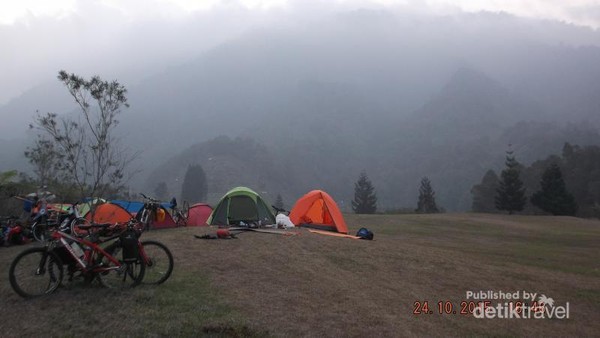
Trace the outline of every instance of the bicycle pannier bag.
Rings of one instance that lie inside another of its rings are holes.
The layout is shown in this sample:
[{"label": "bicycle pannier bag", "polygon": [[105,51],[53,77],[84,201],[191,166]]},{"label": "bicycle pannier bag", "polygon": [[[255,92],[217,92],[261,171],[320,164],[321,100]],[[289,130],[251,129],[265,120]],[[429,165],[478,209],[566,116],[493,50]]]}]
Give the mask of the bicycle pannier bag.
[{"label": "bicycle pannier bag", "polygon": [[135,231],[126,231],[120,236],[120,240],[123,250],[123,261],[128,262],[135,262],[138,258],[138,239],[137,235]]}]

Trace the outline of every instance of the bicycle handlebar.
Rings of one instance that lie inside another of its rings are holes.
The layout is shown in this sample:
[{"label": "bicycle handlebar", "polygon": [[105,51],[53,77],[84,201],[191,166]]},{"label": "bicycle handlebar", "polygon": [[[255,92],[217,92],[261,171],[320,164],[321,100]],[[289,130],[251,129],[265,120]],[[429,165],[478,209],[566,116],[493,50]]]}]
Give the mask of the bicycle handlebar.
[{"label": "bicycle handlebar", "polygon": [[159,200],[149,197],[142,193],[139,194],[145,199],[149,200],[151,202],[156,203],[160,203],[160,200]]}]

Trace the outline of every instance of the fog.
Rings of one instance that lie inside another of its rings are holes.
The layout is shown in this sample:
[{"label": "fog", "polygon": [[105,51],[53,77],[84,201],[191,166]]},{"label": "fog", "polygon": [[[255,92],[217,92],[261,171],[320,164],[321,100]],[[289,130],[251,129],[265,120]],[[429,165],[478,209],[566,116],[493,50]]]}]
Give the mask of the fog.
[{"label": "fog", "polygon": [[[338,14],[367,9],[393,16],[429,21],[433,16],[459,17],[463,14],[480,10],[501,11],[538,19],[550,18],[581,25],[567,30],[562,27],[534,27],[526,33],[538,41],[581,45],[598,43],[597,35],[587,27],[598,27],[600,8],[591,1],[580,1],[563,7],[559,3],[545,2],[544,6],[534,1],[527,6],[508,1],[503,7],[492,3],[476,5],[463,1],[427,1],[387,2],[349,1],[330,2],[308,1],[243,1],[186,3],[180,0],[181,7],[177,3],[133,1],[112,3],[108,1],[73,1],[73,6],[60,16],[35,15],[32,10],[11,24],[0,24],[0,38],[5,52],[0,54],[0,62],[3,66],[3,80],[0,84],[0,103],[4,103],[40,83],[47,82],[58,69],[65,68],[79,73],[104,75],[133,83],[171,65],[195,58],[203,52],[219,44],[239,36],[250,29],[261,27],[271,30],[282,30],[324,25]],[[9,8],[2,9],[10,13]]]},{"label": "fog", "polygon": [[[3,77],[0,83],[2,158],[1,170],[28,167],[20,154],[27,143],[27,126],[36,110],[69,114],[76,108],[55,77],[60,69],[86,76],[97,74],[106,79],[117,79],[128,88],[131,107],[123,113],[119,132],[131,148],[144,151],[135,166],[145,171],[130,183],[133,189],[149,191],[160,181],[167,181],[176,195],[187,164],[199,163],[206,167],[213,199],[235,185],[248,185],[273,196],[280,193],[288,202],[312,188],[323,188],[348,202],[358,173],[365,169],[374,182],[384,209],[412,206],[421,176],[430,176],[442,203],[449,210],[467,210],[470,203],[469,190],[488,169],[501,166],[507,143],[513,143],[525,164],[559,151],[563,142],[598,144],[600,71],[600,33],[595,30],[597,10],[583,0],[566,9],[554,3],[528,11],[510,1],[503,12],[481,12],[461,2],[451,5],[440,1],[388,4],[369,2],[338,2],[327,5],[316,1],[294,1],[251,6],[242,2],[216,3],[208,9],[190,12],[166,4],[146,11],[142,2],[123,8],[106,6],[101,2],[77,2],[77,10],[58,19],[32,16],[11,25],[0,25],[0,38],[9,52],[0,54]],[[247,150],[262,159],[257,161],[231,150],[247,142],[257,145]]]}]

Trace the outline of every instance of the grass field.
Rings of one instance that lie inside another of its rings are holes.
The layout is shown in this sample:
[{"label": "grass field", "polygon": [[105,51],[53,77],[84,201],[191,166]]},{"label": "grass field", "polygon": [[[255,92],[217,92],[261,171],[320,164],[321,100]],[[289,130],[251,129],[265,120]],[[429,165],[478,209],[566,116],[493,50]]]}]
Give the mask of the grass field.
[{"label": "grass field", "polygon": [[[78,336],[89,335],[112,336],[195,336],[200,334],[219,336],[466,336],[592,336],[600,334],[600,222],[567,217],[518,216],[471,214],[441,214],[437,215],[345,215],[352,233],[364,225],[375,232],[374,242],[315,235],[300,229],[300,235],[288,237],[268,234],[244,233],[234,240],[199,240],[191,235],[215,231],[208,228],[183,228],[144,233],[144,239],[157,239],[169,245],[175,257],[175,269],[172,278],[159,287],[144,286],[121,292],[75,283],[65,286],[52,295],[32,300],[23,300],[13,292],[8,282],[8,268],[12,260],[24,247],[0,248],[0,306],[3,310],[0,336]],[[478,319],[470,315],[437,313],[437,301],[451,301],[458,311],[469,290],[520,291],[535,292],[553,298],[556,305],[570,304],[570,319]],[[413,315],[415,301],[428,301],[433,314]]]}]

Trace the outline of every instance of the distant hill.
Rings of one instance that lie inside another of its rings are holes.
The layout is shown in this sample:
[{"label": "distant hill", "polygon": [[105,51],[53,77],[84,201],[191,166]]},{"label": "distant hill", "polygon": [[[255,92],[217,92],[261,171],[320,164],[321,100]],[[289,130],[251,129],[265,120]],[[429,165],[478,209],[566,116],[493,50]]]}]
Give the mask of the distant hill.
[{"label": "distant hill", "polygon": [[[231,139],[222,137],[195,145],[174,158],[170,158],[149,177],[152,184],[173,172],[181,178],[187,165],[197,162],[203,165],[209,177],[209,190],[218,196],[212,196],[213,200],[235,185],[248,185],[271,195],[282,194],[286,202],[298,198],[302,193],[317,188],[327,190],[348,210],[353,191],[353,185],[361,170],[366,170],[377,190],[381,209],[413,206],[416,202],[418,183],[422,176],[430,177],[438,197],[438,203],[449,210],[467,210],[471,203],[470,188],[489,168],[501,168],[508,144],[512,144],[520,161],[529,163],[553,153],[559,152],[565,141],[589,144],[600,141],[598,131],[583,125],[563,125],[557,122],[523,121],[543,114],[538,106],[517,93],[513,93],[482,73],[460,68],[450,79],[440,92],[409,117],[372,116],[369,112],[374,106],[355,88],[338,84],[313,82],[298,86],[296,95],[286,98],[288,106],[257,122],[242,133],[246,139]],[[171,180],[171,185],[177,188],[177,183]]]},{"label": "distant hill", "polygon": [[290,166],[276,160],[271,152],[263,146],[248,138],[240,138],[232,139],[224,135],[211,140],[197,144],[172,157],[168,158],[150,174],[146,185],[147,189],[154,189],[159,182],[166,182],[171,195],[179,198],[181,194],[181,188],[188,165],[201,165],[207,176],[208,186],[208,201],[214,205],[230,189],[237,186],[246,186],[260,193],[270,202],[274,202],[277,194],[281,194],[289,204],[294,192],[288,190],[287,184],[288,180],[294,182],[293,177],[285,176]]},{"label": "distant hill", "polygon": [[[261,27],[181,63],[128,88],[129,107],[120,118],[119,135],[131,150],[143,152],[132,168],[142,170],[129,183],[133,190],[152,191],[158,180],[171,180],[169,186],[177,196],[180,183],[174,181],[191,161],[202,164],[210,177],[209,192],[219,195],[238,183],[271,194],[282,194],[286,202],[315,187],[329,191],[347,211],[359,171],[366,170],[377,190],[381,209],[415,206],[419,179],[428,175],[438,196],[438,203],[449,210],[467,210],[472,202],[469,190],[489,168],[501,168],[507,144],[513,144],[518,159],[527,164],[559,151],[565,142],[582,145],[598,143],[600,95],[600,48],[584,44],[598,39],[598,33],[558,23],[531,21],[504,15],[466,15],[459,18],[409,18],[370,11],[358,11],[328,18],[325,26],[290,27],[278,30]],[[57,80],[57,86],[34,89],[0,108],[2,139],[20,139],[0,144],[4,169],[28,168],[21,154],[27,143],[26,127],[36,109],[68,114],[75,106]],[[216,165],[206,161],[210,157],[217,158]],[[219,156],[212,148],[221,149]]]}]

